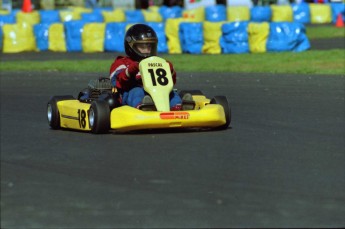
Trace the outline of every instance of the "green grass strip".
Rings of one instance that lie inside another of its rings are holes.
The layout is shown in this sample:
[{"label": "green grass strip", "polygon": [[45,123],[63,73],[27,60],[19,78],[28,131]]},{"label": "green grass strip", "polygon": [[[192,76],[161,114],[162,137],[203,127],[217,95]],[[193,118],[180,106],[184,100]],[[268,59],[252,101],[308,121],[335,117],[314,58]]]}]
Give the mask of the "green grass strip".
[{"label": "green grass strip", "polygon": [[[196,55],[185,54],[167,55],[162,56],[171,61],[174,65],[177,72],[234,72],[257,73],[280,73],[303,74],[345,74],[345,54],[344,50],[338,49],[326,51],[308,51],[296,53],[294,52],[270,53],[248,54]],[[46,71],[69,72],[93,72],[108,73],[111,64],[113,60],[58,60],[54,61],[2,61],[0,64],[0,71]]]}]

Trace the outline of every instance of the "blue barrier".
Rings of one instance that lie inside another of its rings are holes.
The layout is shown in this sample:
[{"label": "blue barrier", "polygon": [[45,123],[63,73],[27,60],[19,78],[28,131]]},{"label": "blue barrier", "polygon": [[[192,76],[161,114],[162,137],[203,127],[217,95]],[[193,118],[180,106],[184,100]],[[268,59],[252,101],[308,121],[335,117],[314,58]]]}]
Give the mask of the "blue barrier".
[{"label": "blue barrier", "polygon": [[306,3],[302,3],[298,4],[293,4],[291,5],[293,12],[294,22],[305,23],[310,23],[311,20],[309,19],[311,18],[309,5]]},{"label": "blue barrier", "polygon": [[222,53],[248,53],[249,51],[248,34],[247,32],[248,22],[234,22],[232,23],[226,23],[222,25],[222,36],[220,39],[220,45],[222,49]]},{"label": "blue barrier", "polygon": [[338,15],[341,14],[342,16],[343,21],[345,21],[345,4],[343,3],[331,3],[332,15],[332,22],[335,23],[336,23]]},{"label": "blue barrier", "polygon": [[101,14],[103,10],[104,11],[111,11],[115,10],[111,7],[95,7],[97,8],[93,8],[92,12],[99,13]]},{"label": "blue barrier", "polygon": [[184,53],[198,54],[202,53],[202,47],[204,42],[203,35],[203,23],[194,23],[186,22],[188,23],[182,22],[184,23],[180,23],[179,30],[179,34],[180,42],[183,54]]},{"label": "blue barrier", "polygon": [[123,22],[111,22],[113,23],[108,23],[106,24],[105,33],[104,50],[107,51],[119,52],[123,52],[125,51],[124,46],[124,40],[127,23]]},{"label": "blue barrier", "polygon": [[256,22],[266,22],[271,20],[272,15],[272,11],[270,7],[268,6],[254,6],[256,7],[252,7],[250,11],[251,19],[251,21]]},{"label": "blue barrier", "polygon": [[59,11],[57,10],[41,10],[39,11],[40,17],[40,22],[43,23],[49,24],[50,23],[57,23],[61,22],[60,17]]},{"label": "blue barrier", "polygon": [[125,12],[126,22],[131,23],[141,23],[145,22],[145,19],[143,14],[141,10],[125,10]]},{"label": "blue barrier", "polygon": [[82,51],[82,35],[81,35],[83,27],[85,23],[84,21],[76,20],[74,21],[69,21],[64,23],[64,27],[66,39],[66,45],[67,51],[71,52],[75,52]]},{"label": "blue barrier", "polygon": [[305,33],[305,28],[303,24],[299,23],[276,22],[278,23],[270,23],[270,31],[266,46],[268,52],[275,52],[290,51],[299,52],[304,51],[310,48],[310,44],[308,39]]},{"label": "blue barrier", "polygon": [[215,22],[226,21],[227,19],[227,14],[226,7],[227,6],[223,5],[218,4],[220,5],[210,6],[206,7],[205,10],[205,17],[207,21]]},{"label": "blue barrier", "polygon": [[182,17],[182,8],[180,6],[166,7],[168,6],[163,6],[159,8],[159,12],[161,15],[164,21],[169,18],[178,18]]},{"label": "blue barrier", "polygon": [[81,19],[82,21],[91,23],[96,22],[103,22],[104,20],[103,15],[99,12],[93,12],[89,13],[81,13]]},{"label": "blue barrier", "polygon": [[5,24],[12,24],[16,23],[16,19],[14,14],[8,14],[6,15],[0,15],[0,27],[4,25]]},{"label": "blue barrier", "polygon": [[34,28],[34,33],[36,44],[37,49],[40,51],[47,51],[49,47],[49,28],[50,24],[45,23],[43,24],[38,24],[34,25],[33,30]]}]

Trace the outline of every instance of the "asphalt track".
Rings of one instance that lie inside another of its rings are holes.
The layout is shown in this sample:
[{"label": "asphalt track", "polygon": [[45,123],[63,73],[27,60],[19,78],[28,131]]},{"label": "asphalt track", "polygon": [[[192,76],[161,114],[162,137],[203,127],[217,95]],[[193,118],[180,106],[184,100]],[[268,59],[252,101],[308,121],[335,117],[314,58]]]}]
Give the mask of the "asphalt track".
[{"label": "asphalt track", "polygon": [[146,228],[297,227],[345,227],[345,201],[345,75],[241,74],[232,73],[220,74],[179,73],[177,89],[200,89],[209,97],[216,95],[226,95],[230,101],[233,117],[230,129],[222,131],[153,131],[122,134],[114,133],[100,135],[64,130],[50,130],[46,117],[46,103],[52,95],[76,95],[88,82],[104,73],[1,72],[1,228]]}]

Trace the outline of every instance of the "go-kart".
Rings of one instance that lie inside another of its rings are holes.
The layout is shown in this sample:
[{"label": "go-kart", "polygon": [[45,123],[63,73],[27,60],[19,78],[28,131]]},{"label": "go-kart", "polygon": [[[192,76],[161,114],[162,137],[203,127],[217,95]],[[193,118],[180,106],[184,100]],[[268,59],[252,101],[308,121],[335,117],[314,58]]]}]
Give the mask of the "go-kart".
[{"label": "go-kart", "polygon": [[169,96],[173,89],[173,82],[170,70],[169,65],[164,59],[154,56],[142,60],[139,64],[139,68],[142,78],[144,90],[151,96],[154,103],[148,106],[153,106],[153,109],[145,109],[141,110],[127,105],[122,105],[120,101],[120,94],[112,87],[109,78],[100,78],[89,82],[88,87],[79,93],[78,98],[74,98],[72,95],[60,96],[53,96],[49,101],[47,105],[47,111],[48,123],[52,129],[67,128],[82,131],[88,131],[95,134],[104,133],[114,130],[118,132],[149,129],[182,128],[194,128],[227,129],[231,121],[231,110],[228,102],[226,96],[216,96],[211,99],[206,98],[200,90],[180,91],[181,99],[185,93],[190,93],[194,101],[189,101],[192,109],[177,111],[170,111]]}]

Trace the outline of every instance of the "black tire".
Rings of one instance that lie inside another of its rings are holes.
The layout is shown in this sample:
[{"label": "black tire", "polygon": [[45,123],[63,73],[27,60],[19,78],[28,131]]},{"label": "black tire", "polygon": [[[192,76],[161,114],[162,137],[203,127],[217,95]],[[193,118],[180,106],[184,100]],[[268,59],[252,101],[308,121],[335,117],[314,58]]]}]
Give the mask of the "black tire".
[{"label": "black tire", "polygon": [[76,99],[71,95],[66,95],[64,96],[55,96],[50,99],[47,104],[47,117],[49,126],[53,129],[60,129],[60,116],[57,104],[60,101],[67,100],[71,100]]},{"label": "black tire", "polygon": [[96,100],[91,103],[91,106],[89,112],[89,125],[92,133],[97,134],[103,134],[108,132],[110,128],[110,110],[108,102],[104,101]]},{"label": "black tire", "polygon": [[215,97],[211,99],[210,104],[218,104],[222,106],[224,110],[226,121],[227,122],[223,125],[217,128],[223,130],[223,129],[227,129],[231,122],[231,109],[228,101],[226,97],[224,96],[215,96]]},{"label": "black tire", "polygon": [[192,95],[204,95],[202,91],[198,90],[183,90],[179,92],[180,97],[182,98],[184,95],[184,94],[189,93]]}]

